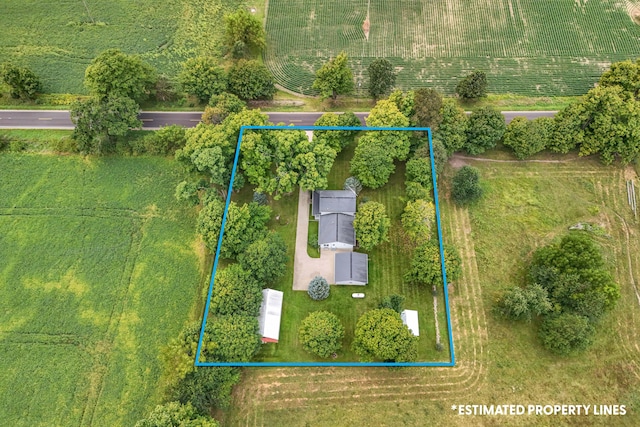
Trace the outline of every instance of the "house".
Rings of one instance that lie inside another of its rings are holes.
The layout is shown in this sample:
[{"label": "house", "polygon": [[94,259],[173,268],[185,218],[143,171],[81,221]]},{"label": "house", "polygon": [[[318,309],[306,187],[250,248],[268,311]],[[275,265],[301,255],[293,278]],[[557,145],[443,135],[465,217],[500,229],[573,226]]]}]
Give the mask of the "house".
[{"label": "house", "polygon": [[262,339],[262,343],[277,343],[279,339],[279,334],[282,311],[283,296],[283,292],[271,289],[265,289],[261,292],[263,293],[263,298],[258,319],[260,332]]},{"label": "house", "polygon": [[312,213],[315,219],[319,220],[322,215],[341,213],[347,215],[354,216],[356,211],[356,194],[351,190],[319,190],[312,193]]},{"label": "house", "polygon": [[419,331],[418,312],[415,310],[403,310],[401,313],[401,318],[403,323],[408,326],[409,330],[411,331],[414,336],[419,336]]},{"label": "house", "polygon": [[355,231],[353,225],[354,217],[350,215],[341,213],[333,213],[333,214],[320,215],[318,231],[318,243],[321,249],[345,249],[352,250],[356,243]]},{"label": "house", "polygon": [[345,252],[343,253],[336,253],[335,258],[334,283],[338,285],[366,285],[368,282],[368,255],[355,252]]}]

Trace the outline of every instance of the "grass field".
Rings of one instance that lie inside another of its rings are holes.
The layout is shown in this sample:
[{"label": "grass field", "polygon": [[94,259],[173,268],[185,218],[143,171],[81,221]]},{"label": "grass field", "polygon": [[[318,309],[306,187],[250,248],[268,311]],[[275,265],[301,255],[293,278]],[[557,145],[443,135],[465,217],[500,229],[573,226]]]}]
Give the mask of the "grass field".
[{"label": "grass field", "polygon": [[[329,58],[344,50],[348,53],[356,80],[361,86],[358,92],[364,94],[367,80],[366,67],[376,58],[387,58],[394,64],[398,73],[398,86],[406,90],[427,85],[451,94],[459,78],[474,69],[488,72],[490,92],[545,96],[577,95],[587,92],[610,62],[634,58],[638,55],[637,40],[640,35],[640,29],[630,16],[637,2],[614,0],[593,1],[579,0],[481,0],[417,1],[399,0],[383,1],[337,1],[270,0],[266,20],[267,40],[266,63],[282,86],[295,92],[310,94],[314,72]],[[368,12],[370,21],[370,33],[367,41],[362,27]]]},{"label": "grass field", "polygon": [[[284,292],[283,311],[278,344],[264,344],[255,361],[284,362],[318,361],[356,362],[360,359],[350,348],[357,319],[366,311],[377,308],[383,297],[393,294],[406,296],[404,308],[418,310],[420,331],[418,361],[446,362],[450,360],[443,292],[440,286],[438,312],[440,334],[445,350],[440,352],[436,350],[436,337],[432,294],[431,289],[424,289],[404,283],[403,274],[408,270],[412,254],[412,247],[405,242],[406,237],[402,231],[400,216],[404,208],[404,164],[400,163],[387,184],[378,190],[363,190],[359,197],[360,202],[366,199],[383,203],[392,221],[390,242],[382,244],[369,252],[369,283],[365,286],[332,286],[329,298],[323,301],[313,301],[305,291],[293,291],[293,267],[298,201],[298,191],[270,204],[274,211],[274,218],[280,216],[279,220],[272,220],[269,227],[280,233],[287,243],[289,260],[285,277],[272,287]],[[325,310],[335,313],[345,326],[345,340],[336,360],[318,358],[304,351],[298,339],[298,330],[303,319],[310,313],[319,310]],[[342,188],[345,180],[349,175],[349,164],[354,152],[355,143],[338,155],[328,179],[330,189]],[[237,195],[236,200],[243,202],[250,202],[251,192],[244,190]],[[352,292],[365,292],[365,299],[351,299]]]},{"label": "grass field", "polygon": [[181,172],[172,160],[161,158],[118,158],[86,159],[76,156],[57,156],[7,153],[0,156],[0,338],[0,402],[0,424],[16,426],[51,425],[101,426],[132,425],[161,400],[159,352],[177,334],[193,310],[204,271],[204,259],[200,259],[196,245],[194,213],[177,204],[173,197],[175,183],[180,180]]},{"label": "grass field", "polygon": [[[486,194],[482,201],[469,209],[458,208],[443,200],[443,230],[460,249],[463,257],[463,274],[450,295],[457,364],[454,368],[358,369],[247,369],[244,381],[236,391],[233,409],[226,416],[226,425],[281,425],[294,426],[317,425],[458,425],[615,426],[635,426],[640,424],[640,306],[636,294],[640,263],[639,230],[627,204],[625,179],[636,175],[631,168],[603,167],[594,159],[551,158],[559,163],[518,162],[504,152],[487,154],[504,161],[493,162],[458,159],[456,164],[469,163],[481,169]],[[494,299],[501,291],[521,279],[525,262],[532,249],[563,233],[579,220],[601,223],[611,238],[598,238],[621,286],[622,296],[616,309],[603,319],[594,345],[584,354],[563,358],[554,357],[542,348],[531,324],[507,322],[496,318],[491,311]],[[624,404],[628,415],[616,417],[537,417],[459,416],[450,406],[462,404]],[[453,173],[450,167],[445,173],[445,179]],[[541,156],[536,160],[548,160],[549,156]]]},{"label": "grass field", "polygon": [[197,55],[221,56],[220,38],[222,30],[221,22],[224,12],[233,9],[243,2],[238,0],[138,0],[134,2],[126,0],[114,0],[108,1],[86,0],[90,13],[83,7],[83,2],[74,0],[59,0],[54,3],[31,0],[3,0],[0,9],[0,62],[11,61],[28,66],[43,80],[45,92],[64,93],[85,93],[82,83],[86,66],[102,51],[111,48],[121,48],[124,52],[139,54],[162,73],[175,77],[185,59]]}]

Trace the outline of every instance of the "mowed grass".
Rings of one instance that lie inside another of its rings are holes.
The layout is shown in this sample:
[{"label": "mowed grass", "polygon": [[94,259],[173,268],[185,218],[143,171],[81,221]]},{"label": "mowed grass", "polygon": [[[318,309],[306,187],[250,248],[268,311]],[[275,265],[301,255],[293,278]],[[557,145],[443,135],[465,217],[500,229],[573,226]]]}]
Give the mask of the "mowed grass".
[{"label": "mowed grass", "polygon": [[[450,361],[442,288],[438,289],[439,300],[438,311],[440,332],[445,349],[441,352],[436,351],[436,337],[432,294],[431,290],[405,284],[402,275],[409,269],[413,249],[405,240],[400,221],[400,216],[404,208],[404,163],[398,163],[396,171],[385,186],[376,190],[364,190],[359,197],[359,203],[367,200],[383,202],[392,221],[390,240],[369,252],[369,283],[365,286],[331,286],[330,297],[322,301],[313,301],[305,291],[293,291],[292,286],[298,200],[298,189],[292,195],[285,195],[279,201],[271,200],[270,205],[274,211],[274,218],[268,226],[281,234],[287,243],[289,259],[285,276],[273,288],[284,291],[283,310],[278,344],[265,344],[256,358],[257,361],[284,362],[321,361],[349,362],[359,361],[359,356],[350,349],[357,320],[366,311],[377,308],[383,297],[397,293],[406,297],[404,308],[419,310],[420,331],[418,361]],[[312,311],[324,310],[337,314],[345,328],[345,337],[342,348],[336,359],[324,359],[316,357],[304,351],[298,339],[298,330],[302,322]],[[341,189],[349,174],[349,165],[354,152],[355,143],[339,153],[329,176],[329,189]],[[251,192],[245,189],[233,197],[238,202],[250,202]],[[354,300],[350,295],[355,292],[365,292],[366,298]]]},{"label": "mowed grass", "polygon": [[132,425],[161,400],[159,352],[177,334],[193,310],[203,273],[203,262],[197,254],[194,213],[174,201],[173,190],[182,173],[172,160],[161,158],[110,158],[96,159],[73,156],[21,155],[8,153],[0,156],[0,356],[3,366],[0,376],[0,425]]},{"label": "mowed grass", "polygon": [[[368,79],[366,68],[376,58],[388,58],[398,71],[397,86],[405,90],[428,86],[452,94],[458,79],[473,70],[487,71],[490,92],[542,96],[580,95],[588,91],[610,62],[635,58],[638,53],[637,44],[640,28],[630,17],[629,5],[637,2],[610,0],[597,1],[513,0],[480,0],[420,1],[396,0],[381,2],[361,0],[347,2],[336,0],[324,1],[270,0],[266,24],[267,36],[266,63],[283,87],[300,93],[313,94],[312,85],[315,71],[326,61],[344,50],[348,54],[357,84],[356,93],[365,96]],[[362,27],[369,12],[370,32],[367,41]]]},{"label": "mowed grass", "polygon": [[[632,168],[604,167],[596,159],[542,156],[537,160],[551,160],[559,163],[518,162],[500,152],[486,157],[498,157],[507,162],[463,160],[480,169],[485,193],[483,200],[467,209],[449,203],[447,182],[454,170],[448,168],[441,179],[443,232],[461,251],[463,258],[463,274],[450,293],[456,360],[455,368],[367,369],[248,369],[243,383],[237,391],[233,409],[227,416],[227,425],[429,425],[608,426],[635,426],[640,424],[640,396],[639,305],[636,290],[640,268],[639,228],[627,204],[625,179],[638,179]],[[556,357],[541,347],[534,324],[509,322],[493,316],[492,309],[495,298],[507,287],[521,283],[526,263],[534,249],[567,232],[568,227],[580,221],[599,223],[610,237],[597,237],[620,285],[622,296],[616,308],[601,321],[593,346],[584,353],[567,357]],[[506,404],[541,405],[555,404],[626,405],[626,416],[460,416],[452,405]]]},{"label": "mowed grass", "polygon": [[81,1],[69,0],[59,0],[54,4],[33,0],[3,0],[0,15],[0,55],[2,62],[11,61],[31,67],[44,83],[44,91],[58,93],[85,93],[82,83],[87,65],[101,52],[110,48],[118,48],[127,53],[140,55],[161,73],[174,77],[180,69],[182,62],[191,56],[206,55],[219,57],[223,54],[220,40],[223,29],[221,24],[224,13],[236,8],[241,2],[237,0],[226,1],[214,0],[140,0],[133,2],[125,0],[103,1],[87,0],[88,12]]}]

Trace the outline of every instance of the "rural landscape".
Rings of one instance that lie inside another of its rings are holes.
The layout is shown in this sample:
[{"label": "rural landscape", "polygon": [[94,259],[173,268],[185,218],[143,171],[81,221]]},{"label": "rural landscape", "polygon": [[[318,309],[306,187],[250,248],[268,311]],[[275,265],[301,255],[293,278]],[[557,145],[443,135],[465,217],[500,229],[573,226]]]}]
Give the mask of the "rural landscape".
[{"label": "rural landscape", "polygon": [[[640,250],[637,205],[640,168],[640,2],[630,1],[366,1],[342,2],[178,0],[28,2],[7,0],[0,7],[0,361],[0,424],[16,426],[311,426],[446,425],[635,426],[640,424]],[[298,363],[376,363],[383,366],[283,366]],[[276,126],[321,127],[312,131],[244,128]],[[395,367],[393,363],[432,362],[441,366]],[[370,128],[426,128],[431,131],[366,130]]]}]

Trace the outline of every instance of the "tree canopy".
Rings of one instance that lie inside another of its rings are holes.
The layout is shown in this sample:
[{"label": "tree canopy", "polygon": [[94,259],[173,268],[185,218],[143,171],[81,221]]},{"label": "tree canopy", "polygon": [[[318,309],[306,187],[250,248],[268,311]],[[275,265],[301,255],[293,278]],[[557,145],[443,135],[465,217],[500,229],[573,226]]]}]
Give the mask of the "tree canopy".
[{"label": "tree canopy", "polygon": [[183,69],[178,78],[182,87],[185,92],[198,98],[201,103],[208,102],[212,96],[221,94],[227,90],[227,76],[223,68],[219,66],[215,58],[203,56],[188,59],[183,65]]},{"label": "tree canopy", "polygon": [[214,419],[207,416],[199,415],[190,403],[183,405],[182,403],[173,401],[161,405],[157,405],[151,413],[144,419],[138,421],[134,427],[174,427],[178,426],[183,427],[219,427],[218,422]]},{"label": "tree canopy", "polygon": [[311,313],[303,320],[299,329],[299,340],[305,350],[322,358],[327,358],[341,349],[345,331],[339,319],[335,314],[325,311],[316,311]]},{"label": "tree canopy", "polygon": [[417,357],[417,349],[418,337],[414,336],[407,326],[403,324],[399,314],[391,308],[383,308],[368,311],[359,318],[356,325],[352,347],[362,360],[366,361],[379,360],[391,362],[406,362],[415,361]]},{"label": "tree canopy", "polygon": [[444,99],[442,103],[441,114],[442,119],[437,129],[434,133],[433,138],[435,140],[441,141],[445,148],[449,156],[455,152],[460,150],[466,145],[468,126],[468,118],[463,109],[459,107],[454,99]]},{"label": "tree canopy", "polygon": [[316,77],[313,83],[312,87],[320,92],[323,98],[330,97],[335,100],[338,95],[346,95],[352,93],[355,88],[353,74],[347,63],[347,54],[343,51],[334,58],[325,63],[316,73]]},{"label": "tree canopy", "polygon": [[481,71],[475,71],[462,79],[456,86],[456,94],[464,99],[473,99],[485,97],[487,92],[487,78],[485,73]]},{"label": "tree canopy", "polygon": [[148,97],[152,92],[157,79],[155,71],[152,67],[144,62],[137,55],[128,55],[117,49],[108,49],[97,56],[86,69],[84,83],[91,94],[103,100],[109,96],[120,97],[127,97],[139,102]]},{"label": "tree canopy", "polygon": [[470,166],[464,166],[455,173],[452,182],[452,197],[455,202],[462,205],[472,203],[478,200],[482,196],[483,191],[480,185],[480,178],[478,169]]},{"label": "tree canopy", "polygon": [[243,59],[236,62],[230,69],[228,73],[228,90],[242,100],[248,100],[271,99],[276,91],[272,74],[265,65],[255,60],[245,60]]},{"label": "tree canopy", "polygon": [[245,251],[239,255],[238,260],[243,269],[249,272],[257,281],[261,286],[272,284],[278,281],[285,274],[287,263],[287,248],[285,243],[280,234],[270,231],[264,239],[257,240],[249,245]]},{"label": "tree canopy", "polygon": [[430,240],[433,233],[433,227],[435,220],[435,208],[433,202],[420,199],[408,202],[401,217],[403,227],[409,236],[414,242],[419,243]]},{"label": "tree canopy", "polygon": [[483,107],[471,113],[468,123],[467,136],[466,142],[463,148],[470,154],[475,155],[480,154],[494,147],[502,137],[506,129],[506,125],[504,117],[500,112],[490,107]]},{"label": "tree canopy", "polygon": [[[400,111],[395,103],[389,100],[379,100],[371,111],[365,120],[368,127],[408,127],[410,123],[409,119]],[[380,145],[384,146],[386,150],[391,151],[391,155],[394,159],[401,160],[406,160],[410,150],[410,132],[404,131],[385,131],[368,132],[372,135],[371,139],[376,141]]]},{"label": "tree canopy", "polygon": [[323,300],[329,297],[330,291],[330,286],[326,279],[320,276],[315,276],[310,282],[307,290],[309,295],[314,301],[318,301]]},{"label": "tree canopy", "polygon": [[3,83],[9,86],[11,97],[17,99],[35,99],[37,94],[42,90],[42,86],[41,82],[34,72],[30,69],[26,67],[21,67],[11,63],[3,63],[0,67],[0,83]]},{"label": "tree canopy", "polygon": [[227,48],[233,57],[238,58],[246,56],[251,53],[256,54],[265,47],[266,43],[265,38],[265,32],[261,22],[244,7],[239,7],[235,12],[229,13],[224,16],[224,42]]},{"label": "tree canopy", "polygon": [[388,148],[379,143],[378,138],[370,132],[363,135],[359,140],[353,157],[350,164],[350,171],[352,175],[359,179],[362,185],[373,189],[378,188],[387,183],[391,174],[395,171],[392,154]]},{"label": "tree canopy", "polygon": [[[428,286],[441,285],[443,281],[440,257],[440,250],[437,242],[429,241],[422,244],[415,249],[410,268],[404,276],[406,282],[414,284]],[[448,283],[454,281],[461,275],[461,259],[456,249],[451,246],[445,245],[444,250],[445,264]]]},{"label": "tree canopy", "polygon": [[[358,132],[359,131],[339,130],[328,131],[326,130],[313,130],[313,137],[314,141],[321,142],[329,146],[338,153],[343,149],[353,143]],[[339,114],[329,112],[324,114],[313,124],[316,126],[338,126],[347,127],[362,126],[361,122],[354,113],[350,112]]]},{"label": "tree canopy", "polygon": [[356,238],[360,248],[366,250],[370,250],[379,244],[389,241],[388,234],[391,224],[384,205],[378,202],[366,202],[359,206],[354,218],[353,225],[356,234]]},{"label": "tree canopy", "polygon": [[547,148],[552,134],[554,130],[554,122],[553,118],[547,117],[542,117],[529,121],[526,117],[518,116],[509,123],[503,136],[503,144],[513,149],[514,153],[518,159],[524,159]]},{"label": "tree canopy", "polygon": [[395,84],[396,78],[396,74],[392,63],[384,58],[378,58],[371,62],[368,68],[369,82],[368,92],[375,99],[389,92]]},{"label": "tree canopy", "polygon": [[211,313],[217,315],[223,315],[240,314],[248,316],[258,316],[260,307],[262,300],[262,287],[260,282],[248,271],[244,269],[238,264],[233,264],[228,267],[223,269],[219,269],[216,273],[210,307]]},{"label": "tree canopy", "polygon": [[426,88],[421,88],[415,91],[415,96],[414,100],[415,108],[413,119],[415,123],[418,127],[430,127],[432,131],[436,131],[443,118],[442,115],[443,99],[441,94],[434,89]]}]

